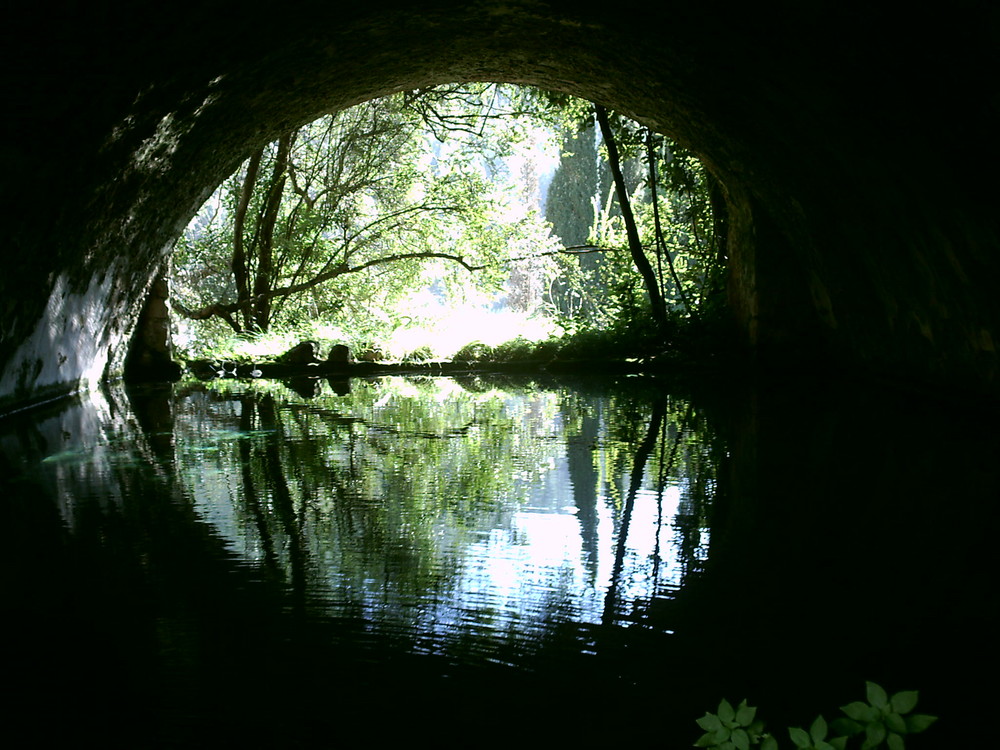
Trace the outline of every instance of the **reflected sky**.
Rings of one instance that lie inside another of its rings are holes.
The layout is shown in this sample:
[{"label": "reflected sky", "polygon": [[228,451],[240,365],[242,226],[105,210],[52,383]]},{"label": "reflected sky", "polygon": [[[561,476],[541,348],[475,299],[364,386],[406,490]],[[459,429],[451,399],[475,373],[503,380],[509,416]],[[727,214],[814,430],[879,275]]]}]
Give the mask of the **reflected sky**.
[{"label": "reflected sky", "polygon": [[[674,455],[674,467],[664,465],[666,451],[653,451],[639,469],[641,481],[633,487],[639,440],[686,442],[684,453],[706,451],[680,423],[688,405],[678,402],[651,437],[652,405],[631,399],[626,414],[620,414],[615,395],[584,395],[570,391],[465,388],[451,378],[357,381],[349,393],[304,400],[287,391],[259,390],[238,383],[186,394],[175,410],[176,457],[183,489],[197,511],[247,563],[272,565],[291,586],[303,586],[308,603],[332,616],[355,616],[376,627],[407,630],[419,649],[437,650],[456,635],[472,634],[530,642],[560,623],[623,624],[652,600],[679,588],[687,570],[708,554],[708,529],[699,530],[695,547],[683,546],[676,522],[683,489],[690,484]],[[621,538],[626,504],[630,515],[626,538]]]},{"label": "reflected sky", "polygon": [[[998,490],[996,423],[876,390],[844,389],[820,405],[815,388],[755,390],[749,398],[691,403],[639,378],[582,382],[471,378],[387,378],[292,390],[279,383],[185,383],[126,395],[114,389],[4,420],[0,443],[4,623],[14,632],[5,640],[4,663],[16,691],[13,713],[31,726],[104,737],[111,727],[128,748],[155,723],[168,746],[226,746],[235,733],[258,745],[293,746],[287,736],[327,737],[356,715],[381,728],[386,697],[418,714],[468,717],[466,741],[478,741],[500,704],[544,713],[551,741],[592,741],[595,722],[609,742],[640,720],[666,747],[690,744],[699,733],[693,721],[725,697],[766,706],[774,724],[798,725],[861,696],[866,679],[896,690],[920,689],[922,709],[941,718],[989,713],[989,695],[956,694],[970,664],[996,664],[993,550]],[[412,740],[409,724],[398,723],[395,741]],[[60,696],[60,722],[51,723],[53,695]]]}]

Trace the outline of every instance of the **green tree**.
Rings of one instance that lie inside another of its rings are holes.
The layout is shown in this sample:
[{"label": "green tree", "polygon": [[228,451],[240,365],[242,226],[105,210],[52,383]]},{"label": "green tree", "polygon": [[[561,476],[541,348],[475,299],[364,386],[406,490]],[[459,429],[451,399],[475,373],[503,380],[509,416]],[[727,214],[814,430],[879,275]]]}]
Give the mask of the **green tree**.
[{"label": "green tree", "polygon": [[[210,337],[225,333],[250,334],[317,321],[361,332],[358,341],[376,339],[404,321],[391,308],[413,291],[430,287],[443,302],[474,288],[497,295],[506,284],[508,306],[530,312],[543,300],[579,330],[602,330],[622,326],[668,334],[666,322],[699,316],[722,266],[711,181],[698,160],[648,129],[587,102],[528,88],[495,84],[458,84],[402,93],[321,118],[259,149],[221,186],[179,242],[174,264],[175,309],[201,326],[212,326]],[[547,193],[546,218],[553,219],[555,235],[537,211],[511,210],[513,203],[531,204],[524,182],[543,187],[540,174],[510,175],[507,157],[541,130],[574,134],[577,156],[565,158]],[[603,149],[596,148],[596,132],[603,133]]]},{"label": "green tree", "polygon": [[662,331],[666,326],[666,307],[659,280],[646,254],[632,207],[628,189],[621,166],[621,162],[615,136],[612,130],[607,111],[603,106],[595,105],[595,111],[605,144],[609,166],[613,175],[618,202],[625,228],[630,255],[637,271],[641,277],[649,297],[651,313],[656,324]]},{"label": "green tree", "polygon": [[[223,185],[182,239],[174,261],[181,299],[174,306],[191,320],[221,320],[235,333],[265,332],[277,322],[292,322],[335,314],[353,299],[386,299],[386,293],[401,294],[419,281],[429,261],[443,261],[466,271],[479,271],[473,283],[488,286],[499,282],[497,263],[520,238],[538,235],[531,217],[513,225],[497,220],[503,209],[490,182],[490,165],[483,148],[457,147],[444,149],[441,142],[427,136],[427,114],[416,109],[413,103],[428,95],[408,94],[368,102],[289,132],[255,152]],[[442,135],[451,134],[451,115],[441,111]],[[475,138],[503,144],[500,135],[481,132]],[[474,116],[473,104],[463,102]]]},{"label": "green tree", "polygon": [[600,196],[605,195],[611,182],[610,173],[598,150],[597,131],[592,121],[587,121],[581,129],[572,128],[563,138],[560,163],[548,187],[545,216],[565,248],[577,248],[581,251],[561,258],[559,279],[549,289],[551,304],[569,320],[587,320],[601,328],[604,293],[601,266],[604,261],[604,252],[589,252],[600,211]]},{"label": "green tree", "polygon": [[[601,328],[650,320],[679,319],[702,319],[710,293],[717,289],[725,259],[721,251],[724,213],[715,183],[697,158],[661,135],[619,115],[593,107],[591,121],[574,124],[564,144],[563,159],[550,187],[547,217],[572,254],[563,258],[564,277],[552,304],[584,328]],[[603,148],[599,150],[593,136],[601,131]]]}]

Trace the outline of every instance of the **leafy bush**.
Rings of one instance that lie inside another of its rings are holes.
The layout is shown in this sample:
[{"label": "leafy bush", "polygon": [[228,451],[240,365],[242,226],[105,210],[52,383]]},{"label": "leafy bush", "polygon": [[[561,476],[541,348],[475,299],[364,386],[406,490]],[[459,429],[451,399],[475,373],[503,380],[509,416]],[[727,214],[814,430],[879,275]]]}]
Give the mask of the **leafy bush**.
[{"label": "leafy bush", "polygon": [[433,359],[434,355],[432,349],[427,345],[423,345],[408,352],[404,355],[403,362],[418,363],[427,362]]},{"label": "leafy bush", "polygon": [[459,362],[479,362],[492,361],[492,348],[481,342],[476,341],[465,345],[453,356],[453,360]]},{"label": "leafy bush", "polygon": [[[794,726],[787,730],[790,739],[797,750],[845,750],[854,738],[861,739],[860,750],[876,750],[884,747],[890,750],[905,750],[905,735],[923,732],[936,721],[936,717],[922,714],[912,714],[918,699],[918,691],[901,691],[890,698],[882,687],[872,682],[866,682],[866,702],[857,701],[840,708],[845,715],[828,723],[821,714],[813,721],[808,730]],[[756,707],[749,707],[744,699],[735,709],[723,698],[716,713],[708,713],[696,722],[705,732],[695,743],[696,747],[711,748],[715,750],[749,750],[755,746],[763,750],[778,750],[779,744],[775,735],[764,731],[764,723],[756,717]]]},{"label": "leafy bush", "polygon": [[549,361],[557,357],[562,346],[562,340],[559,338],[550,338],[534,344],[532,356],[535,359],[541,361]]},{"label": "leafy bush", "polygon": [[560,359],[620,359],[644,357],[657,351],[661,345],[661,339],[652,327],[637,323],[629,325],[625,324],[602,330],[582,329],[563,337],[560,342],[559,355]]},{"label": "leafy bush", "polygon": [[492,354],[493,361],[501,362],[520,361],[529,360],[534,358],[536,348],[534,343],[524,338],[520,337],[504,342],[494,347]]}]

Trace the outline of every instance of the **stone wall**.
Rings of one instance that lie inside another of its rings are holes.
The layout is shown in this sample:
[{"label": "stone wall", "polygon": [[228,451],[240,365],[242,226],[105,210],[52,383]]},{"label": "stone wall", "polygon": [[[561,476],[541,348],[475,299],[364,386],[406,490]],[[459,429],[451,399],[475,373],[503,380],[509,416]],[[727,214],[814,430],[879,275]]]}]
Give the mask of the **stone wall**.
[{"label": "stone wall", "polygon": [[169,300],[169,283],[164,273],[159,273],[151,285],[132,334],[124,367],[125,380],[131,382],[175,381],[181,374],[181,367],[174,362]]}]

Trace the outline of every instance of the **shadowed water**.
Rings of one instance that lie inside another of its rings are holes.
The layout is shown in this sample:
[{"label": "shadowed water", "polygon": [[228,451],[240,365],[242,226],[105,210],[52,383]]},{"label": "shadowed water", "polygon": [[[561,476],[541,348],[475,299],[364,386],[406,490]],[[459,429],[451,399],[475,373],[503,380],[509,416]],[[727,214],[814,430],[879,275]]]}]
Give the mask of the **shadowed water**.
[{"label": "shadowed water", "polygon": [[450,744],[631,741],[686,747],[701,733],[693,721],[723,698],[750,698],[774,722],[805,723],[863,695],[865,680],[922,692],[921,709],[943,715],[922,748],[966,731],[957,714],[987,703],[973,694],[956,701],[953,688],[968,661],[994,664],[991,533],[997,503],[997,444],[987,421],[883,392],[830,386],[721,393],[670,388],[648,377],[562,382],[479,378],[364,379],[298,384],[218,382],[123,393],[114,391],[7,420],[2,426],[5,616],[13,630],[5,645],[10,680],[19,687],[8,714],[47,740],[95,736],[114,746],[333,746],[346,728],[387,742],[448,735]]}]

